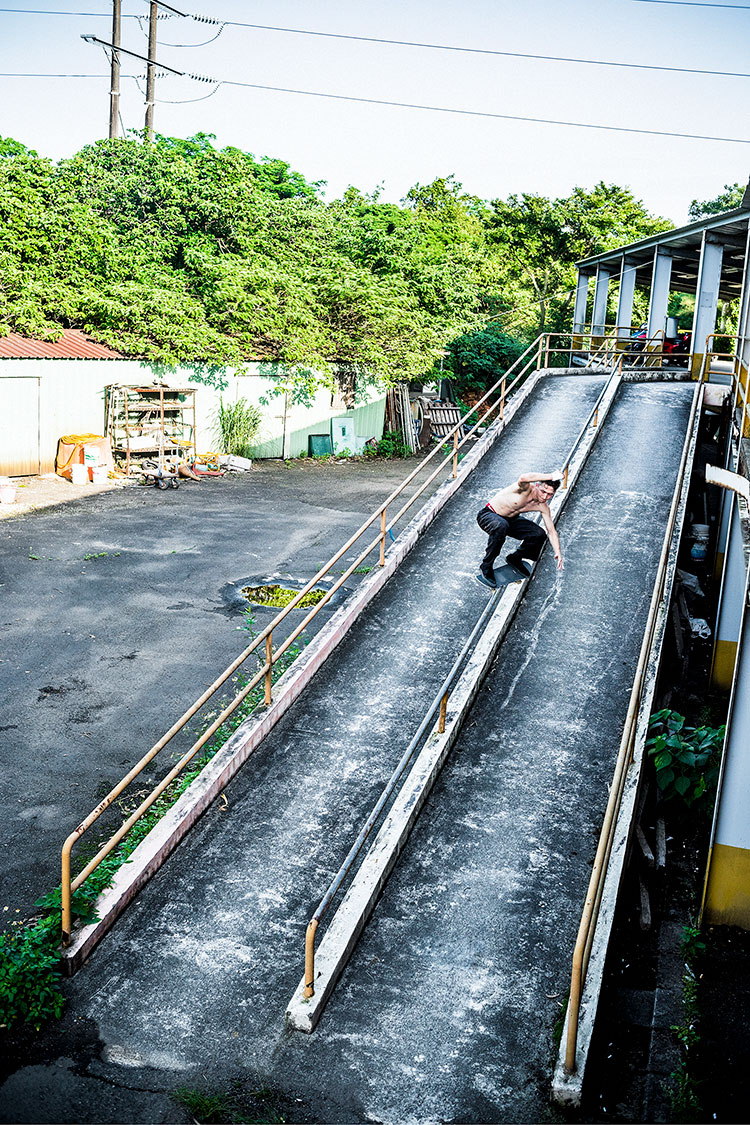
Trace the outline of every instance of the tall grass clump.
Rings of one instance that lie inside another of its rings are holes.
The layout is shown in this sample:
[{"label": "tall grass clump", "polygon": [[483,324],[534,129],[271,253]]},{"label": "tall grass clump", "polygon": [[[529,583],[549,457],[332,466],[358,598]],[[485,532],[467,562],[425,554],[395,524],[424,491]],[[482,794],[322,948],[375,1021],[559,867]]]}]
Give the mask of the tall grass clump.
[{"label": "tall grass clump", "polygon": [[248,456],[255,438],[261,426],[262,414],[258,406],[248,403],[244,398],[240,398],[233,404],[226,404],[220,399],[218,417],[223,453],[241,456]]}]

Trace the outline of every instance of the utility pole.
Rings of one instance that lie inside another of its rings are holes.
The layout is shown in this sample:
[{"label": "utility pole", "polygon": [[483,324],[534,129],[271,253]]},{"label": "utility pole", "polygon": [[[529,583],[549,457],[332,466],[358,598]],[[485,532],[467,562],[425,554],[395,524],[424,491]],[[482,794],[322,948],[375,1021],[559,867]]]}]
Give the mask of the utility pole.
[{"label": "utility pole", "polygon": [[110,109],[109,128],[109,139],[116,139],[119,134],[119,108],[120,86],[120,60],[118,48],[121,42],[121,0],[113,0],[112,40],[111,67]]},{"label": "utility pole", "polygon": [[149,9],[149,34],[146,97],[145,132],[145,139],[147,143],[153,143],[154,137],[153,116],[155,92],[155,73],[157,34],[157,25],[158,5],[157,0],[150,0]]}]

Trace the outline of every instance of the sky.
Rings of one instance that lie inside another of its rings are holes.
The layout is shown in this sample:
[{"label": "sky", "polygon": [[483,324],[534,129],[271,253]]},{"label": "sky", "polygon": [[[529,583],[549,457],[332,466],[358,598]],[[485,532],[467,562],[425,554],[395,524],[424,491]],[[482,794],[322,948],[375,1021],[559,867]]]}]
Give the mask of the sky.
[{"label": "sky", "polygon": [[[231,85],[214,86],[171,74],[156,81],[155,129],[162,134],[185,137],[201,132],[216,134],[216,144],[285,160],[310,181],[326,181],[325,198],[337,198],[351,185],[397,203],[414,184],[453,174],[467,192],[488,200],[526,191],[558,198],[601,181],[629,187],[651,212],[685,224],[690,201],[715,197],[726,184],[747,182],[750,171],[750,124],[746,110],[750,85],[750,4],[701,5],[632,0],[384,0],[274,0],[175,0],[172,6],[187,14],[295,30],[470,48],[464,52],[351,40],[235,26],[220,27],[177,16],[158,21],[158,60],[174,69],[223,81],[504,116],[477,116],[344,100]],[[108,135],[109,65],[103,47],[83,41],[83,34],[110,41],[112,0],[0,0],[0,136],[11,137],[55,160]],[[122,78],[121,118],[125,129],[144,128],[144,63],[123,57]],[[740,72],[748,77],[693,74],[492,55],[480,51],[510,52],[655,66]],[[723,142],[511,120],[506,117],[538,118],[563,122],[729,138]],[[147,19],[123,18],[122,46],[141,55],[147,51]],[[123,0],[123,16],[148,16],[146,0]],[[7,75],[91,75],[100,77],[11,77]]]}]

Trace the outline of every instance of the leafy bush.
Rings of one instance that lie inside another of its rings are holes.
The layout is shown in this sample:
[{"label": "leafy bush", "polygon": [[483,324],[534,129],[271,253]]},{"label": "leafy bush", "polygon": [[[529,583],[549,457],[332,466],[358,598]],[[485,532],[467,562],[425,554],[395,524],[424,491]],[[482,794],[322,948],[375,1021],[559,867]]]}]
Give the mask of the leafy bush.
[{"label": "leafy bush", "polygon": [[701,809],[711,810],[716,791],[725,727],[712,728],[707,726],[693,727],[685,726],[686,718],[675,711],[664,709],[652,715],[649,727],[651,736],[645,744],[655,767],[657,784],[664,800],[680,799],[688,807],[698,803]]},{"label": "leafy bush", "polygon": [[405,458],[411,456],[411,451],[404,439],[403,434],[399,431],[384,433],[371,455],[382,457],[387,459],[396,458]]},{"label": "leafy bush", "polygon": [[6,1028],[19,1021],[35,1025],[38,1030],[42,1023],[53,1017],[58,1018],[62,1013],[64,998],[59,987],[61,977],[59,965],[59,921],[55,918],[46,918],[31,927],[18,923],[0,936],[0,1024]]},{"label": "leafy bush", "polygon": [[249,403],[243,398],[239,398],[235,404],[226,405],[220,400],[218,417],[222,444],[222,452],[240,456],[248,456],[250,449],[262,422],[262,413],[258,407]]}]

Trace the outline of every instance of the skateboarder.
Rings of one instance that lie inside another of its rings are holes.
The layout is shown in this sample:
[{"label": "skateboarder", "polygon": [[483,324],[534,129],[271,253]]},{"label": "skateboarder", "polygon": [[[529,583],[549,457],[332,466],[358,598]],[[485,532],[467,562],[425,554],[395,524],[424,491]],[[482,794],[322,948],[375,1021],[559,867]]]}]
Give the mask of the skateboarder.
[{"label": "skateboarder", "polygon": [[545,540],[545,533],[537,523],[523,517],[521,513],[539,511],[559,569],[564,569],[559,539],[547,504],[558,488],[562,478],[561,473],[528,473],[521,474],[516,482],[496,492],[477,515],[478,526],[489,535],[487,549],[476,578],[486,587],[497,588],[493,566],[507,536],[521,540],[521,546],[507,557],[507,563],[522,575],[531,574],[523,559],[534,560],[538,558]]}]

